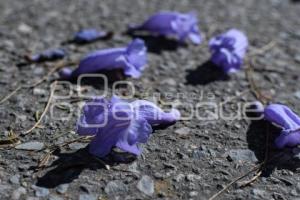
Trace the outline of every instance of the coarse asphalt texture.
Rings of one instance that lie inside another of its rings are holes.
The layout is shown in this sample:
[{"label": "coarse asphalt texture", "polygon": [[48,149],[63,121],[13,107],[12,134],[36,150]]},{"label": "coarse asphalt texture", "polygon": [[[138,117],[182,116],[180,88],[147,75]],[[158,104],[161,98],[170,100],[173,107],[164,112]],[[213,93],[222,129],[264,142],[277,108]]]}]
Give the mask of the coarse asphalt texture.
[{"label": "coarse asphalt texture", "polygon": [[[137,158],[127,155],[113,154],[106,162],[110,164],[111,169],[107,170],[100,161],[89,155],[87,148],[88,142],[80,140],[57,149],[50,157],[46,167],[38,169],[39,160],[45,156],[50,146],[61,145],[78,137],[74,131],[77,117],[78,104],[82,103],[76,97],[64,99],[53,98],[52,104],[67,103],[73,108],[69,119],[60,120],[50,115],[67,116],[68,107],[59,105],[49,110],[38,127],[28,134],[23,133],[34,125],[48,101],[51,82],[58,78],[58,74],[54,73],[44,82],[33,88],[23,88],[0,106],[0,140],[8,139],[10,131],[18,135],[22,148],[0,145],[0,199],[47,199],[51,200],[70,199],[90,200],[103,199],[208,199],[236,178],[246,173],[259,163],[263,162],[267,147],[271,159],[255,182],[245,187],[239,187],[243,184],[239,180],[217,198],[222,199],[300,199],[300,148],[295,147],[278,150],[273,145],[274,136],[279,130],[263,121],[251,121],[244,118],[200,120],[194,116],[188,120],[182,120],[167,128],[155,130],[147,143],[143,147],[143,154]],[[300,19],[300,2],[284,0],[179,0],[97,0],[1,0],[0,5],[0,96],[3,97],[18,86],[31,83],[46,75],[54,66],[56,62],[38,63],[34,64],[24,63],[24,55],[62,46],[68,52],[67,59],[78,60],[92,50],[124,46],[132,40],[132,36],[125,34],[127,24],[140,23],[153,13],[163,10],[186,12],[193,10],[198,12],[199,26],[205,39],[201,45],[178,45],[174,40],[159,37],[141,36],[146,42],[149,50],[149,63],[141,78],[136,80],[128,78],[136,87],[135,98],[150,98],[151,94],[161,94],[161,102],[179,100],[186,104],[180,109],[183,116],[188,117],[199,102],[212,102],[219,103],[231,98],[233,99],[221,108],[226,116],[242,113],[241,108],[246,102],[255,101],[255,96],[249,91],[249,84],[244,69],[227,77],[222,75],[209,61],[210,55],[206,41],[211,37],[232,28],[239,28],[247,34],[250,44],[249,53],[272,42],[277,44],[253,59],[254,72],[250,75],[262,93],[272,97],[272,102],[284,103],[300,114]],[[95,28],[114,32],[114,36],[110,39],[83,45],[65,43],[74,33],[83,28]],[[66,96],[71,90],[74,97],[78,91],[75,83],[69,84],[59,84],[56,92]],[[104,90],[101,85],[86,84],[83,91],[94,96]],[[197,110],[200,116],[208,115],[209,109]],[[266,146],[266,134],[270,132],[270,142]],[[129,89],[121,87],[121,93],[128,93]],[[242,180],[247,181],[253,177],[253,173]]]}]

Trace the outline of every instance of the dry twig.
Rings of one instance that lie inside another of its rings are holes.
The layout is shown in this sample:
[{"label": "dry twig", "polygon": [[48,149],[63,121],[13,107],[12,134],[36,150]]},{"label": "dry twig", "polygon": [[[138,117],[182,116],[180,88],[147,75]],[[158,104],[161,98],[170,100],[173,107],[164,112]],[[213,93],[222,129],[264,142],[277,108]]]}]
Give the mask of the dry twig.
[{"label": "dry twig", "polygon": [[210,196],[209,200],[213,200],[215,199],[221,194],[225,191],[231,186],[238,181],[244,178],[250,174],[254,171],[255,171],[261,167],[263,165],[261,164],[263,163],[259,164],[255,166],[250,170],[246,173],[239,177],[238,177],[225,186],[224,188],[215,194],[211,197]]},{"label": "dry twig", "polygon": [[275,47],[277,43],[275,43],[277,42],[273,40],[266,45],[260,48],[252,50],[249,54],[248,56],[252,57],[255,56],[262,54],[268,51],[274,47]]},{"label": "dry twig", "polygon": [[24,134],[28,134],[29,133],[37,127],[40,123],[47,112],[51,103],[56,87],[57,83],[57,81],[56,81],[51,85],[51,89],[49,90],[51,90],[49,98],[44,110],[36,123],[28,130],[24,132]]},{"label": "dry twig", "polygon": [[19,137],[11,130],[10,130],[7,138],[3,139],[0,139],[0,146],[7,146],[14,145],[20,142]]},{"label": "dry twig", "polygon": [[0,105],[7,101],[10,98],[20,90],[22,89],[31,88],[38,86],[40,84],[45,81],[53,74],[59,69],[65,66],[72,65],[77,63],[77,61],[71,61],[69,62],[63,61],[59,62],[58,62],[47,74],[37,81],[31,84],[25,85],[21,85],[19,86],[11,92],[1,99],[0,104]]}]

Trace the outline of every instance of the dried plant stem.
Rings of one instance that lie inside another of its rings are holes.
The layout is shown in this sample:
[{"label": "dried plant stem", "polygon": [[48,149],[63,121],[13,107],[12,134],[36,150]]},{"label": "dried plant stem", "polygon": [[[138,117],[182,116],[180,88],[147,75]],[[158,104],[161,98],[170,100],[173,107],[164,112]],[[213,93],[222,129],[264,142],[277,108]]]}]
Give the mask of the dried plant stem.
[{"label": "dried plant stem", "polygon": [[72,65],[77,63],[77,61],[72,61],[68,62],[63,61],[59,62],[58,62],[47,74],[37,81],[31,84],[25,85],[21,85],[19,86],[11,92],[1,99],[0,104],[0,105],[7,101],[10,98],[20,90],[22,89],[31,88],[35,87],[45,81],[54,73],[59,69],[63,67],[68,65]]},{"label": "dried plant stem", "polygon": [[270,102],[271,98],[264,95],[262,93],[257,86],[254,81],[252,77],[253,71],[254,71],[251,62],[250,62],[247,67],[245,71],[247,80],[248,80],[250,87],[251,92],[253,93],[257,100],[258,100],[264,104],[266,104],[269,100]]},{"label": "dried plant stem", "polygon": [[247,181],[242,182],[239,187],[241,187],[239,188],[245,187],[249,185],[255,181],[256,181],[257,178],[260,177],[261,173],[262,175],[262,171],[260,167],[256,172],[255,176],[249,180]]},{"label": "dried plant stem", "polygon": [[262,47],[251,51],[248,56],[252,56],[250,57],[262,54],[271,49],[277,44],[276,41],[273,40],[266,45]]},{"label": "dried plant stem", "polygon": [[238,177],[225,186],[224,188],[215,194],[211,197],[210,196],[209,200],[213,200],[215,199],[224,192],[231,186],[238,181],[244,178],[250,174],[254,171],[259,170],[257,169],[261,168],[262,164],[263,163],[259,164],[255,166],[250,170],[241,176]]},{"label": "dried plant stem", "polygon": [[47,112],[51,103],[56,87],[57,83],[57,81],[55,81],[51,86],[51,87],[50,91],[51,89],[50,95],[48,99],[48,101],[43,112],[37,122],[28,130],[24,132],[24,134],[28,134],[29,133],[37,127],[40,123]]},{"label": "dried plant stem", "polygon": [[0,102],[0,104],[4,103],[6,101],[10,98],[21,89],[24,87],[22,86],[18,86],[17,88],[3,98]]},{"label": "dried plant stem", "polygon": [[[224,188],[209,198],[209,200],[213,200],[215,199],[224,192],[231,186],[235,183],[244,178],[250,174],[255,171],[255,175],[249,180],[242,183],[241,187],[244,187],[252,183],[257,180],[257,178],[261,175],[264,168],[266,164],[269,160],[269,145],[268,147],[270,135],[269,129],[269,125],[267,125],[266,145],[265,156],[264,161],[257,165],[247,172],[241,176],[238,177],[225,186]],[[264,96],[256,85],[252,77],[253,71],[253,67],[251,62],[247,61],[246,75],[246,79],[248,80],[250,88],[250,90],[259,101],[266,105],[271,99],[271,98]],[[261,54],[262,54],[271,49],[276,45],[276,41],[272,41],[266,45],[265,46],[250,53],[249,57],[251,56],[255,56]],[[229,101],[224,101],[227,102]]]}]

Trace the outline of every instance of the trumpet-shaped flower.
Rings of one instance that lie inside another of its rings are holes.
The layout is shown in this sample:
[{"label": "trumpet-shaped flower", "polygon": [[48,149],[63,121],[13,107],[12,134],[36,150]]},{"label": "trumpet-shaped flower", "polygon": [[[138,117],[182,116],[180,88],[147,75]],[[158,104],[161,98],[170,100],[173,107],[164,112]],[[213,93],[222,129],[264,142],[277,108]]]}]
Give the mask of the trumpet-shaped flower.
[{"label": "trumpet-shaped flower", "polygon": [[218,66],[222,68],[225,73],[229,73],[234,72],[238,70],[242,67],[244,57],[246,53],[248,45],[248,40],[246,36],[243,32],[240,31],[235,29],[232,29],[228,31],[211,39],[209,42],[209,47],[212,54],[211,59],[212,62]]},{"label": "trumpet-shaped flower", "polygon": [[65,79],[73,79],[77,77],[82,74],[92,73],[96,73],[102,70],[107,70],[122,69],[125,75],[135,78],[141,77],[141,74],[145,67],[147,62],[147,49],[145,45],[143,40],[139,39],[135,39],[125,48],[118,48],[99,50],[87,55],[87,56],[80,61],[79,66],[74,71],[69,68],[63,68],[60,72],[61,77]]},{"label": "trumpet-shaped flower", "polygon": [[81,135],[95,135],[95,136],[90,145],[89,150],[91,154],[100,157],[104,157],[110,152],[113,147],[117,147],[125,151],[138,155],[142,153],[137,144],[146,143],[152,131],[152,126],[163,124],[169,125],[176,122],[180,118],[180,114],[178,110],[174,109],[169,113],[162,110],[154,104],[150,102],[142,100],[137,100],[130,103],[119,99],[119,98],[114,97],[110,100],[102,99],[97,98],[85,105],[83,109],[83,114],[80,118],[77,125],[77,132]]},{"label": "trumpet-shaped flower", "polygon": [[300,117],[294,113],[291,109],[284,105],[276,104],[271,104],[265,108],[264,115],[265,113],[265,119],[273,123],[282,128],[282,130],[279,136],[277,137],[275,141],[275,145],[279,148],[283,148],[287,146],[291,147],[300,144]]},{"label": "trumpet-shaped flower", "polygon": [[161,35],[166,36],[175,36],[181,42],[187,39],[191,40],[195,44],[200,44],[202,39],[200,33],[198,26],[198,20],[195,12],[183,13],[168,11],[161,11],[149,17],[143,24],[134,26],[134,25],[129,26],[129,31],[147,31],[153,34]]}]

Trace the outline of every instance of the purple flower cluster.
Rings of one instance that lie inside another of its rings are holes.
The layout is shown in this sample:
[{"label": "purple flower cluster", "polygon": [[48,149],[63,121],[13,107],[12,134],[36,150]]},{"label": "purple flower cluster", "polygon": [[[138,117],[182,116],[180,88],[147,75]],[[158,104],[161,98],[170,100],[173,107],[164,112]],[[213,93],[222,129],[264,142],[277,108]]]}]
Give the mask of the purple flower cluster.
[{"label": "purple flower cluster", "polygon": [[178,110],[174,109],[169,112],[165,112],[151,102],[143,100],[138,100],[131,102],[124,101],[118,98],[114,97],[109,100],[96,98],[92,101],[86,104],[83,109],[83,113],[77,125],[77,132],[81,135],[95,135],[95,137],[90,144],[90,153],[99,157],[104,157],[110,152],[113,147],[117,147],[124,151],[137,155],[141,154],[141,151],[137,144],[148,142],[147,140],[152,132],[152,126],[160,125],[162,124],[167,125],[175,123],[176,121],[180,119],[180,114]]},{"label": "purple flower cluster", "polygon": [[235,29],[232,29],[228,31],[211,39],[209,42],[209,47],[212,54],[211,59],[212,62],[221,68],[222,68],[225,73],[229,73],[234,72],[238,70],[242,67],[243,61],[244,58],[247,50],[248,44],[248,40],[246,36],[243,32],[240,31]]}]

